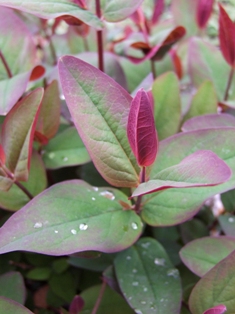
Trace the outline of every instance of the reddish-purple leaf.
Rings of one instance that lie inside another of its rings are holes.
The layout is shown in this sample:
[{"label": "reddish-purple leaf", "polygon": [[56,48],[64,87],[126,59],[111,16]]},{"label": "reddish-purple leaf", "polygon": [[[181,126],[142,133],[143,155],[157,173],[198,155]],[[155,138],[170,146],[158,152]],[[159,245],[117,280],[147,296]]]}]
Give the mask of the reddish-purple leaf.
[{"label": "reddish-purple leaf", "polygon": [[82,309],[83,309],[84,305],[84,301],[82,297],[78,295],[76,295],[72,301],[69,308],[69,313],[72,314],[79,314]]},{"label": "reddish-purple leaf", "polygon": [[42,65],[38,65],[34,67],[31,73],[30,78],[29,80],[32,81],[36,80],[42,77],[45,73],[45,69]]},{"label": "reddish-purple leaf", "polygon": [[204,150],[199,150],[183,159],[178,165],[172,166],[161,171],[155,175],[155,179],[139,185],[132,195],[132,197],[143,195],[151,193],[170,188],[182,188],[191,187],[212,186],[220,184],[228,180],[231,175],[231,171],[227,164],[214,153],[212,151]]},{"label": "reddish-purple leaf", "polygon": [[159,18],[161,15],[164,9],[164,0],[155,0],[154,9],[152,17],[152,23],[155,24],[158,22]]},{"label": "reddish-purple leaf", "polygon": [[33,138],[34,132],[42,98],[43,94],[43,88],[38,88],[31,93],[14,106],[8,114],[5,119],[2,128],[1,139],[3,148],[5,152],[6,156],[6,166],[12,173],[17,180],[27,181],[30,164],[30,159],[32,150]]},{"label": "reddish-purple leaf", "polygon": [[220,13],[219,16],[219,36],[220,46],[223,56],[230,66],[235,66],[235,26],[233,22],[228,15],[224,8],[219,4]]},{"label": "reddish-purple leaf", "polygon": [[196,16],[196,20],[199,27],[200,28],[202,28],[206,27],[208,21],[212,12],[213,8],[214,0],[198,0]]},{"label": "reddish-purple leaf", "polygon": [[1,144],[0,145],[0,160],[1,164],[3,164],[4,166],[6,159],[6,158],[4,150]]},{"label": "reddish-purple leaf", "polygon": [[154,121],[152,108],[147,94],[142,88],[136,95],[132,101],[128,119],[127,130],[127,134],[130,145],[133,152],[140,166],[149,166],[155,161],[157,153],[158,147],[158,141],[157,134]]},{"label": "reddish-purple leaf", "polygon": [[218,305],[205,311],[203,314],[221,314],[225,313],[227,309],[225,305]]}]

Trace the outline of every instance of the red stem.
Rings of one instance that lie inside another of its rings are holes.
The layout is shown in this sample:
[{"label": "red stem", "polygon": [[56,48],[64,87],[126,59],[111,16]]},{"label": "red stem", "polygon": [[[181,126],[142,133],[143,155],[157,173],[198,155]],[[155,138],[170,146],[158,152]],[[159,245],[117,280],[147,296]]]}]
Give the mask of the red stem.
[{"label": "red stem", "polygon": [[103,297],[104,292],[106,287],[106,283],[107,282],[103,281],[99,294],[98,298],[97,299],[91,314],[96,314],[97,312]]},{"label": "red stem", "polygon": [[224,101],[226,101],[228,98],[229,94],[229,90],[231,86],[232,81],[234,73],[234,66],[233,68],[232,66],[230,71],[228,80],[226,89],[224,97]]},{"label": "red stem", "polygon": [[9,78],[11,78],[13,76],[6,60],[3,54],[2,53],[1,49],[0,52],[0,57],[2,61],[7,73]]},{"label": "red stem", "polygon": [[[102,30],[98,30],[97,32],[97,36],[98,54],[98,66],[100,70],[104,72],[104,68],[103,51],[103,41]],[[96,14],[98,18],[101,18],[101,13],[100,0],[96,0]]]},{"label": "red stem", "polygon": [[[141,208],[141,204],[142,196],[138,196],[137,199],[135,206],[135,211],[138,215],[139,214],[141,210],[140,206]],[[146,167],[143,167],[141,173],[141,178],[140,182],[142,183],[146,181]]]}]

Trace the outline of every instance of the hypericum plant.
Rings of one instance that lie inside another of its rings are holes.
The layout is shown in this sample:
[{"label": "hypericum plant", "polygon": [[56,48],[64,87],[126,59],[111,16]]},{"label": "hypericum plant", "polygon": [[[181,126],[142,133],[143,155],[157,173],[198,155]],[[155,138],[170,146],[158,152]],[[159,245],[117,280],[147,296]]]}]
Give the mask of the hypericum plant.
[{"label": "hypericum plant", "polygon": [[[164,314],[233,314],[235,306],[234,286],[235,280],[235,195],[235,172],[234,63],[234,26],[224,7],[214,1],[191,0],[155,1],[60,0],[38,1],[0,0],[0,93],[1,97],[0,188],[1,223],[0,234],[0,308],[3,313],[13,314],[19,313],[107,314],[111,313]],[[220,51],[214,45],[210,22],[211,17],[218,20]],[[222,205],[214,204],[221,194]],[[171,12],[171,18],[166,20],[166,12]],[[30,296],[26,300],[26,286]]]}]

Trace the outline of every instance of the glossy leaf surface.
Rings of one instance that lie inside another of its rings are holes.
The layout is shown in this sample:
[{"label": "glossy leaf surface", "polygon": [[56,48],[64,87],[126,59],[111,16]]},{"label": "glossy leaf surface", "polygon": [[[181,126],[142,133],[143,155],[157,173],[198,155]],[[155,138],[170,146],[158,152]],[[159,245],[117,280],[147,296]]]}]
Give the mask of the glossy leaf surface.
[{"label": "glossy leaf surface", "polygon": [[[181,117],[181,109],[180,92],[178,79],[174,73],[168,72],[158,77],[154,82],[152,86],[152,92],[154,100],[154,110],[155,124],[157,129],[159,140],[161,140],[175,134],[179,130],[179,126]],[[169,116],[169,111],[171,113]]]},{"label": "glossy leaf surface", "polygon": [[32,312],[25,307],[20,304],[17,302],[7,298],[0,296],[0,306],[1,310],[3,313],[14,314],[33,314],[33,312]]},{"label": "glossy leaf surface", "polygon": [[161,314],[170,313],[179,313],[179,310],[181,301],[181,287],[178,270],[174,268],[167,254],[162,246],[155,240],[151,238],[142,238],[133,246],[119,254],[115,260],[115,270],[120,288],[130,306],[134,309],[136,313],[150,314],[155,313]]},{"label": "glossy leaf surface", "polygon": [[1,137],[2,145],[6,155],[6,165],[10,171],[14,174],[14,177],[18,180],[27,181],[28,177],[28,173],[30,165],[30,160],[32,149],[33,137],[37,119],[43,94],[43,88],[38,88],[31,93],[14,106],[8,114],[3,123]]},{"label": "glossy leaf surface", "polygon": [[157,154],[158,146],[157,132],[156,131],[151,104],[148,95],[142,88],[132,100],[131,106],[128,118],[127,129],[127,135],[131,148],[133,152],[136,157],[137,161],[140,166],[150,166],[155,160]]},{"label": "glossy leaf surface", "polygon": [[23,276],[18,272],[7,272],[0,276],[0,293],[1,297],[5,297],[9,299],[13,300],[21,304],[24,304],[26,297],[26,290]]},{"label": "glossy leaf surface", "polygon": [[217,157],[217,155],[211,151],[201,150],[197,151],[183,159],[178,165],[172,166],[161,171],[155,175],[155,179],[149,181],[145,183],[141,183],[132,195],[132,197],[142,195],[159,191],[164,189],[171,188],[181,188],[190,187],[211,186],[216,185],[227,181],[231,176],[231,171],[224,161]]},{"label": "glossy leaf surface", "polygon": [[235,250],[235,238],[222,236],[224,237],[207,237],[195,240],[189,243],[180,250],[180,256],[185,265],[193,272],[198,276],[202,277],[218,263],[223,259],[228,256],[231,252]]},{"label": "glossy leaf surface", "polygon": [[99,191],[83,181],[75,180],[57,184],[46,190],[35,198],[19,211],[14,214],[4,225],[0,230],[1,237],[0,244],[0,253],[21,250],[41,253],[53,255],[65,255],[81,251],[94,250],[105,252],[112,252],[122,250],[134,243],[141,233],[142,229],[142,224],[135,212],[129,210],[124,211],[118,201],[121,200],[128,203],[127,197],[116,189],[111,200],[107,195],[108,192],[103,190]]},{"label": "glossy leaf surface", "polygon": [[193,314],[200,314],[214,306],[223,304],[227,309],[226,314],[234,314],[235,302],[234,288],[235,280],[235,272],[234,268],[235,258],[235,251],[224,259],[213,268],[197,283],[192,292],[190,296],[189,303],[190,309]]},{"label": "glossy leaf surface", "polygon": [[33,14],[41,18],[46,19],[51,19],[66,15],[69,15],[77,19],[82,21],[87,24],[96,28],[101,28],[102,24],[100,20],[93,14],[87,10],[85,10],[72,1],[68,0],[48,0],[44,1],[36,0],[29,1],[23,0],[24,1],[18,0],[0,0],[0,5],[12,8]]},{"label": "glossy leaf surface", "polygon": [[[218,128],[216,129],[201,130],[182,133],[173,136],[160,142],[158,157],[151,171],[151,180],[154,180],[159,172],[180,162],[187,156],[199,150],[210,150],[217,154],[222,159],[223,159],[234,173],[235,157],[235,151],[230,147],[234,147],[235,133],[234,128]],[[170,189],[146,196],[145,195],[142,217],[147,223],[157,226],[170,225],[174,225],[187,220],[197,213],[199,208],[205,200],[216,194],[229,190],[235,187],[235,178],[233,174],[231,179],[225,183],[214,187],[210,187],[179,189]]]},{"label": "glossy leaf surface", "polygon": [[139,168],[134,157],[131,152],[126,133],[126,129],[131,100],[131,96],[114,81],[102,72],[85,62],[73,57],[65,56],[59,60],[59,68],[61,83],[65,98],[76,127],[96,167],[103,177],[112,185],[125,187],[136,186],[138,183]]}]

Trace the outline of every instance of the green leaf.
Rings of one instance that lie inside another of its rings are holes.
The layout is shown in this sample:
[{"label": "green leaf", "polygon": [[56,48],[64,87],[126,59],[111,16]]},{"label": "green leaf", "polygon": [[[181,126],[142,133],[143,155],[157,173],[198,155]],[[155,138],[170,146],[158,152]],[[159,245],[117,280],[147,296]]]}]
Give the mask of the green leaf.
[{"label": "green leaf", "polygon": [[181,237],[184,243],[187,243],[194,240],[195,239],[204,237],[209,236],[209,231],[207,226],[200,220],[196,218],[193,219],[188,221],[187,221],[179,226],[181,235]]},{"label": "green leaf", "polygon": [[2,144],[6,157],[6,165],[9,170],[14,174],[14,179],[21,181],[27,181],[29,172],[31,152],[32,152],[33,136],[40,107],[41,102],[43,95],[43,88],[38,88],[24,98],[13,107],[6,117],[4,121],[2,126],[1,139]]},{"label": "green leaf", "polygon": [[51,273],[51,269],[48,267],[37,267],[27,272],[26,276],[28,279],[35,280],[43,280],[41,281],[48,280],[50,277]]},{"label": "green leaf", "polygon": [[231,190],[222,194],[221,195],[221,200],[224,206],[225,210],[232,213],[233,211],[234,213],[235,207],[235,189]]},{"label": "green leaf", "polygon": [[3,297],[0,296],[0,306],[2,313],[13,314],[32,314],[34,313],[30,311],[26,308],[20,304],[10,299]]},{"label": "green leaf", "polygon": [[44,19],[53,19],[65,15],[69,15],[78,19],[89,25],[94,27],[98,29],[102,29],[102,22],[98,19],[96,15],[87,10],[85,10],[80,7],[72,1],[68,0],[48,0],[44,1],[38,0],[25,1],[17,0],[0,0],[0,5],[12,8],[26,12],[37,16]]},{"label": "green leaf", "polygon": [[229,255],[235,248],[235,238],[222,236],[220,237],[207,237],[195,240],[189,243],[184,247],[180,250],[180,256],[184,264],[193,272],[200,277],[202,277],[218,263],[223,259]]},{"label": "green leaf", "polygon": [[235,296],[234,292],[235,278],[235,270],[234,266],[235,262],[235,251],[220,262],[214,267],[197,283],[192,292],[190,296],[189,303],[190,309],[193,314],[200,314],[204,311],[214,306],[221,304],[225,305],[227,308],[226,314],[234,314],[235,304]]},{"label": "green leaf", "polygon": [[121,192],[116,190],[114,194],[103,189],[94,188],[88,184],[80,180],[72,180],[57,184],[46,190],[35,198],[24,207],[10,217],[0,230],[0,253],[5,253],[11,251],[20,250],[36,252],[52,255],[66,255],[81,251],[94,250],[105,252],[113,252],[122,250],[134,243],[140,235],[142,231],[142,223],[138,215],[133,210],[124,210],[119,202],[121,200],[131,205],[126,196]]},{"label": "green leaf", "polygon": [[[23,277],[22,276],[19,272],[8,272],[0,276],[0,295],[1,297],[5,297],[13,300],[21,304],[24,304],[26,297],[26,290]],[[2,307],[0,307],[1,309],[2,311]]]},{"label": "green leaf", "polygon": [[233,215],[225,215],[223,216],[219,216],[218,219],[224,233],[229,236],[235,236],[235,216]]},{"label": "green leaf", "polygon": [[132,187],[137,186],[139,179],[139,168],[132,153],[127,139],[126,128],[128,115],[131,101],[131,97],[124,89],[108,76],[99,70],[85,62],[70,56],[65,56],[59,60],[59,70],[62,87],[66,100],[68,106],[76,127],[96,167],[106,181],[115,186],[128,187]]},{"label": "green leaf", "polygon": [[[166,139],[160,143],[159,152],[151,173],[151,180],[157,178],[157,174],[161,171],[178,163],[187,156],[201,149],[207,149],[212,151],[218,155],[231,169],[235,174],[235,150],[233,150],[235,138],[235,128],[222,128],[202,130],[187,132],[178,134]],[[208,187],[180,189],[170,189],[144,197],[144,206],[141,214],[144,221],[153,226],[160,226],[175,225],[181,222],[188,220],[197,213],[204,201],[216,194],[235,188],[235,177],[233,174],[231,179],[225,183],[214,187]]]},{"label": "green leaf", "polygon": [[45,163],[46,168],[51,169],[55,169],[70,166],[76,165],[80,165],[86,163],[90,161],[90,157],[77,131],[74,127],[69,127],[60,133],[51,140],[50,140],[49,144],[44,147],[43,152],[43,160]]},{"label": "green leaf", "polygon": [[[173,72],[168,72],[158,77],[154,82],[152,88],[152,93],[153,93],[155,113],[154,114],[156,127],[158,132],[159,139],[161,140],[170,136],[178,132],[181,118],[181,108],[180,93],[179,84],[178,80],[176,76]],[[171,113],[169,116],[169,111]]]},{"label": "green leaf", "polygon": [[90,258],[74,257],[70,257],[68,261],[70,265],[84,269],[95,271],[99,271],[97,272],[103,271],[109,267],[111,265],[112,265],[114,257],[117,256],[114,254],[101,254],[101,255],[95,258]]},{"label": "green leaf", "polygon": [[136,313],[148,314],[153,313],[163,314],[170,313],[178,313],[180,308],[181,300],[181,287],[178,270],[174,268],[167,255],[163,247],[155,240],[151,238],[142,238],[133,246],[123,252],[119,253],[115,260],[115,270],[120,288],[127,301]]},{"label": "green leaf", "polygon": [[217,99],[215,90],[213,84],[209,81],[205,81],[198,89],[192,100],[190,107],[183,120],[185,121],[193,117],[202,115],[209,114],[217,113]]},{"label": "green leaf", "polygon": [[[61,298],[66,302],[70,303],[75,295],[76,295],[76,290],[75,283],[74,279],[72,275],[69,271],[67,271],[61,274],[54,274],[49,281],[49,285],[52,290],[57,296]],[[66,290],[65,288],[66,286]]]},{"label": "green leaf", "polygon": [[[133,314],[135,313],[128,305],[125,301],[119,294],[112,290],[107,286],[106,286],[101,302],[97,311],[96,314],[110,314],[110,310],[113,314],[118,314],[122,313],[129,314]],[[94,286],[82,292],[80,295],[84,301],[85,304],[81,312],[78,313],[82,314],[91,314],[99,294],[101,287],[101,285],[97,285],[99,286]]]}]

